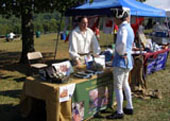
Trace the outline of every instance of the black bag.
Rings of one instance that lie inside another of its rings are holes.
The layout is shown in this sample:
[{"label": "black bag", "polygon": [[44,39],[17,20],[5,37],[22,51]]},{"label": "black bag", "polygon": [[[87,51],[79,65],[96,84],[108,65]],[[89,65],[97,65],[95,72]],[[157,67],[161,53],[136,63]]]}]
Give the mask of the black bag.
[{"label": "black bag", "polygon": [[62,83],[67,82],[69,77],[67,77],[63,75],[62,74],[57,72],[53,66],[48,66],[50,67],[44,68],[45,69],[41,70],[40,75],[42,79],[48,82],[55,83]]}]

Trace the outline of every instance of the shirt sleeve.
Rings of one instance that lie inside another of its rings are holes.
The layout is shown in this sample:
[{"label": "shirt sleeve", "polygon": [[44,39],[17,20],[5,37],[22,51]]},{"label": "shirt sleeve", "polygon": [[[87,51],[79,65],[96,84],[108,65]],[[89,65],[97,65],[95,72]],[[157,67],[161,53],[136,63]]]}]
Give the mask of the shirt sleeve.
[{"label": "shirt sleeve", "polygon": [[93,32],[92,41],[92,45],[93,53],[98,55],[99,53],[100,55],[101,49],[97,39],[95,34]]},{"label": "shirt sleeve", "polygon": [[116,47],[116,51],[117,51],[119,55],[124,55],[126,52],[126,47],[127,37],[127,33],[128,33],[126,29],[127,28],[122,28],[122,31],[121,29],[118,37],[118,42]]},{"label": "shirt sleeve", "polygon": [[71,58],[73,59],[77,59],[81,56],[78,54],[77,43],[76,37],[74,32],[71,32],[70,36],[69,37],[69,53]]}]

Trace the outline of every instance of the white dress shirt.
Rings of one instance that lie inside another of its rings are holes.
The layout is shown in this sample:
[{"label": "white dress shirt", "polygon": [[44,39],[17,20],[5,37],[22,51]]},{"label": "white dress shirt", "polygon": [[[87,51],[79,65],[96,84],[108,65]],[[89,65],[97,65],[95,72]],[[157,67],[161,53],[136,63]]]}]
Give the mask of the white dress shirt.
[{"label": "white dress shirt", "polygon": [[92,50],[93,52],[93,54],[99,54],[101,50],[101,49],[99,45],[98,41],[94,33],[91,29],[87,28],[88,29],[84,32],[80,31],[80,28],[78,27],[76,27],[72,32],[69,37],[69,52],[70,56],[72,59],[76,59],[80,58],[80,54],[86,54],[91,52]]},{"label": "white dress shirt", "polygon": [[128,33],[126,28],[122,26],[124,25],[122,24],[129,24],[127,23],[129,22],[126,21],[122,22],[122,23],[119,27],[119,29],[117,33],[116,48],[115,48],[119,55],[124,55],[126,52],[126,45],[127,37]]}]

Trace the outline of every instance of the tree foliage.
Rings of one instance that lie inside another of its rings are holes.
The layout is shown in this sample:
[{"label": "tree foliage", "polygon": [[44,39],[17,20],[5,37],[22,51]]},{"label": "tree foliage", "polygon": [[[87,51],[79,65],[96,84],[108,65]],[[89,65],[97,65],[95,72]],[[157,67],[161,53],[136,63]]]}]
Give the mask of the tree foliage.
[{"label": "tree foliage", "polygon": [[[47,32],[42,28],[46,28],[43,26],[49,25],[48,29],[48,33],[49,32],[57,32],[58,28],[59,20],[60,13],[56,11],[52,12],[54,13],[44,13],[34,14],[33,18],[34,30],[35,31],[34,34],[37,31],[41,31],[39,32],[43,33]],[[8,18],[4,18],[0,16],[0,35],[5,35],[11,32],[11,31],[15,33],[16,34],[21,34],[21,23],[20,19],[14,16],[12,16]],[[62,25],[61,29],[62,31],[64,27]]]},{"label": "tree foliage", "polygon": [[[33,39],[34,33],[33,15],[34,13],[53,12],[54,10],[59,11],[62,16],[64,12],[68,9],[72,7],[80,4],[84,2],[84,0],[0,0],[0,14],[6,17],[8,17],[12,15],[14,15],[21,18],[22,42],[22,53],[20,61],[22,63],[27,63],[27,58],[26,56],[29,51],[35,51],[34,46],[34,37]],[[48,23],[45,28],[46,29],[48,30],[49,28]]]},{"label": "tree foliage", "polygon": [[15,15],[20,16],[22,11],[23,6],[25,10],[26,9],[32,9],[34,13],[50,12],[54,12],[52,11],[56,10],[62,13],[63,12],[68,9],[72,7],[80,4],[84,2],[86,0],[1,0],[0,3],[1,10],[0,12],[1,14],[10,15],[14,14]]}]

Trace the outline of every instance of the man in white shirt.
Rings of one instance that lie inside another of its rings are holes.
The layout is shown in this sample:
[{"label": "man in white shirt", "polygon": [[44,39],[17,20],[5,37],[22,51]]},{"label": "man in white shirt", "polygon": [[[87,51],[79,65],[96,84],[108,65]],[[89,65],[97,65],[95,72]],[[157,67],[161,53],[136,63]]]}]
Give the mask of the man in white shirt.
[{"label": "man in white shirt", "polygon": [[76,27],[71,33],[69,37],[69,53],[71,58],[76,64],[77,65],[82,65],[84,62],[83,63],[84,57],[82,56],[90,54],[91,52],[92,51],[94,55],[98,55],[100,53],[101,49],[99,45],[98,41],[93,31],[89,28],[88,27],[88,21],[87,17],[80,17],[79,19],[78,17],[79,26]]}]

